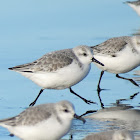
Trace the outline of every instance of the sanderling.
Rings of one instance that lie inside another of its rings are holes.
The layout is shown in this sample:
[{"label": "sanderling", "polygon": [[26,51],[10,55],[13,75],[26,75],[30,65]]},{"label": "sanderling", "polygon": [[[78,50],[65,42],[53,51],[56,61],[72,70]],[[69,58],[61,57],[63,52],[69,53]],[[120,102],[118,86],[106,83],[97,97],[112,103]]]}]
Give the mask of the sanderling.
[{"label": "sanderling", "polygon": [[79,119],[83,121],[83,123],[85,123],[85,119],[82,118],[75,114],[74,108],[73,104],[68,101],[59,101],[61,102],[53,103],[43,104],[32,107],[30,107],[18,115],[17,116],[6,119],[0,120],[0,126],[7,128],[12,134],[20,138],[20,139],[29,140],[57,140],[59,139],[68,133],[70,129],[72,124],[72,120],[75,118]]},{"label": "sanderling", "polygon": [[136,1],[127,1],[126,3],[137,12],[137,13],[140,17],[140,0]]},{"label": "sanderling", "polygon": [[133,132],[126,130],[111,130],[113,131],[109,131],[94,133],[90,134],[83,139],[84,140],[134,140],[134,136]]},{"label": "sanderling", "polygon": [[87,46],[82,45],[84,46],[79,46],[72,49],[68,49],[56,51],[49,53],[46,54],[39,59],[31,63],[25,64],[10,68],[9,69],[20,73],[34,82],[42,88],[39,93],[35,100],[29,106],[33,106],[36,102],[38,98],[45,88],[46,89],[64,89],[69,88],[71,93],[72,93],[79,97],[84,101],[89,104],[90,103],[95,103],[93,102],[85,99],[74,92],[70,87],[76,84],[86,77],[90,70],[91,65],[91,61],[99,64],[103,66],[103,64],[98,61],[93,57],[93,53],[91,49]]},{"label": "sanderling", "polygon": [[128,80],[134,84],[134,85],[139,86],[134,80],[122,77],[117,74],[129,72],[140,65],[140,36],[131,36],[133,37],[126,36],[122,36],[124,37],[120,37],[112,38],[98,45],[94,46],[91,47],[94,53],[94,57],[100,61],[104,64],[104,67],[101,66],[97,64],[95,65],[98,67],[102,70],[98,84],[98,86],[97,90],[99,91],[101,90],[100,85],[101,79],[105,71],[116,74],[116,77],[123,79]]}]

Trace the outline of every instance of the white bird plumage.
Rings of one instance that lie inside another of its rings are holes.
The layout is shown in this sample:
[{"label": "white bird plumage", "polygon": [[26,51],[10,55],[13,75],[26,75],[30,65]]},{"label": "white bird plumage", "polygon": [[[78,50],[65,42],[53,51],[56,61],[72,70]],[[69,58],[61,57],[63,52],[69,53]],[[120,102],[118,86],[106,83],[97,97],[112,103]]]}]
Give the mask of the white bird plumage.
[{"label": "white bird plumage", "polygon": [[85,121],[85,120],[77,115],[75,114],[74,107],[72,103],[68,101],[59,101],[61,102],[53,103],[43,104],[32,107],[30,107],[18,115],[17,116],[6,119],[0,120],[0,126],[2,126],[8,129],[11,133],[15,135],[21,139],[26,140],[58,140],[66,134],[68,133],[71,127],[73,118],[81,119],[84,123]]},{"label": "white bird plumage", "polygon": [[98,45],[94,46],[91,47],[94,53],[94,57],[100,61],[104,64],[104,67],[95,63],[96,66],[102,70],[98,84],[98,88],[99,92],[101,90],[100,85],[101,79],[105,71],[116,74],[116,77],[128,80],[134,84],[134,85],[139,86],[134,80],[122,77],[117,74],[119,74],[128,72],[134,69],[140,65],[140,36],[131,36],[133,37],[127,36],[121,36],[123,37],[118,37],[112,38]]},{"label": "white bird plumage", "polygon": [[93,61],[102,65],[104,65],[99,62],[93,57],[93,53],[90,47],[83,45],[76,47],[72,49],[67,49],[56,51],[49,53],[46,54],[39,59],[31,63],[25,64],[10,68],[9,69],[20,73],[34,82],[42,88],[39,93],[36,99],[29,106],[33,106],[36,102],[38,98],[45,88],[46,89],[64,89],[69,88],[71,93],[72,93],[79,97],[87,103],[95,103],[93,102],[85,99],[74,92],[70,87],[78,83],[86,77],[90,70],[91,66],[91,62]]}]

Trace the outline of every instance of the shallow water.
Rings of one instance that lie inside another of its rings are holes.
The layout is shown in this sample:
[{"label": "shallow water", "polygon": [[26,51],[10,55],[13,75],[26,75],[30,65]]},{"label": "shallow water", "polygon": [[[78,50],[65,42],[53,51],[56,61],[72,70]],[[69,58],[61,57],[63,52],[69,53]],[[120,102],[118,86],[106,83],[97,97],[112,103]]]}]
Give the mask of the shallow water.
[{"label": "shallow water", "polygon": [[[63,0],[55,1],[57,0],[27,1],[28,0],[21,1],[16,0],[12,1],[3,1],[0,5],[0,45],[1,49],[0,54],[0,94],[0,119],[16,115],[22,111],[34,100],[40,89],[37,85],[15,72],[9,71],[8,68],[20,64],[31,62],[48,52],[61,49],[70,48],[83,44],[88,45],[95,45],[104,41],[112,37],[123,36],[138,34],[140,29],[140,18],[127,4],[123,4],[124,0],[109,0],[105,1],[93,0],[75,0],[67,1]],[[56,102],[62,100],[70,100],[75,106],[77,114],[82,114],[89,110],[97,110],[102,108],[96,90],[98,81],[100,74],[100,70],[93,65],[89,75],[80,83],[71,88],[82,96],[98,103],[98,105],[87,105],[81,100],[70,93],[68,89],[64,90],[45,90],[37,102],[39,104],[49,102]],[[128,104],[138,109],[140,105],[140,89],[129,82],[124,80],[118,79],[112,74],[106,72],[103,77],[101,87],[106,90],[102,90],[100,94],[104,107],[109,107],[115,105],[117,100],[121,99],[119,103],[124,104]],[[74,140],[79,140],[91,132],[97,132],[122,128],[126,128],[126,124],[117,125],[118,123],[111,121],[100,121],[87,119],[87,123],[83,125],[81,121],[74,120],[72,131],[62,139],[69,139],[71,133]],[[15,137],[9,137],[9,132],[0,126],[0,140],[19,139]],[[121,76],[133,78],[140,76],[133,75],[133,71],[132,71]],[[130,127],[126,129],[134,131],[136,135],[140,134],[140,129],[138,128],[134,129]],[[131,99],[131,95],[135,95],[133,99]],[[140,68],[135,69],[139,70]]]}]

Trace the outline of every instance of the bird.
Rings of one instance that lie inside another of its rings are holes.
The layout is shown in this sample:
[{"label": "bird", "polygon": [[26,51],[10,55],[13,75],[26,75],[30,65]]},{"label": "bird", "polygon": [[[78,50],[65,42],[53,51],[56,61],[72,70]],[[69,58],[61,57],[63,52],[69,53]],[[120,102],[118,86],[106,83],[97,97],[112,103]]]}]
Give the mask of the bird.
[{"label": "bird", "polygon": [[85,119],[77,115],[74,110],[74,105],[70,102],[66,100],[65,100],[54,103],[52,103],[42,104],[30,107],[25,110],[18,115],[16,116],[5,119],[0,120],[0,126],[1,126],[8,129],[11,133],[12,134],[24,140],[58,140],[69,132],[71,128],[72,124],[72,120],[75,118],[80,120],[84,122],[82,123],[85,123]]},{"label": "bird", "polygon": [[69,88],[70,92],[74,94],[80,98],[88,104],[93,103],[95,103],[89,100],[87,100],[74,92],[71,87],[72,86],[78,83],[85,78],[88,74],[90,70],[91,66],[91,62],[94,62],[99,64],[103,66],[104,65],[93,57],[93,52],[90,47],[89,47],[85,45],[81,45],[74,48],[70,49],[68,49],[60,50],[48,53],[42,56],[41,58],[34,61],[30,63],[25,64],[16,66],[9,69],[17,72],[28,78],[41,87],[42,87],[37,97],[36,98],[29,106],[33,106],[34,105],[44,89],[58,89],[56,90]]},{"label": "bird", "polygon": [[132,8],[136,11],[136,12],[140,17],[140,0],[136,0],[138,1],[128,1],[124,3],[126,3]]},{"label": "bird", "polygon": [[90,134],[83,139],[84,140],[134,140],[134,136],[133,132],[126,130],[111,130],[113,131],[109,130],[111,131],[107,131],[95,133]]},{"label": "bird", "polygon": [[140,65],[140,36],[123,36],[119,37],[115,37],[111,38],[100,44],[93,46],[91,46],[91,50],[92,49],[94,53],[94,57],[100,61],[105,65],[103,66],[99,65],[95,63],[96,66],[100,69],[101,69],[101,72],[97,88],[97,91],[101,91],[102,90],[100,87],[101,80],[104,73],[104,71],[111,73],[116,74],[116,77],[119,78],[124,79],[129,81],[136,86],[140,87],[139,86],[133,79],[125,78],[126,77],[122,77],[118,74],[126,73],[134,69]]}]

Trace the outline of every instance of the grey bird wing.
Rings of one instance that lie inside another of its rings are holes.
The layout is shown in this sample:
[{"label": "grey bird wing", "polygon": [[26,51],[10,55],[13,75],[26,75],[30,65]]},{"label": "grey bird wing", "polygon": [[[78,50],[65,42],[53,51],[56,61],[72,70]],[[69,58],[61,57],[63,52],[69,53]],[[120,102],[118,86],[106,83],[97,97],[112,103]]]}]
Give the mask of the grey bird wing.
[{"label": "grey bird wing", "polygon": [[124,49],[126,45],[127,43],[128,45],[127,41],[128,37],[115,37],[117,38],[112,38],[100,44],[95,46],[91,46],[91,48],[92,48],[95,55],[100,53],[101,54],[108,55],[112,55],[110,56],[115,57],[116,53]]},{"label": "grey bird wing", "polygon": [[20,72],[40,72],[38,71],[45,72],[53,72],[59,69],[71,64],[73,61],[74,54],[71,49],[66,49],[64,50],[56,51],[49,53],[47,53],[47,54],[43,56],[39,59],[31,63],[26,63],[28,64],[19,65],[8,69]]},{"label": "grey bird wing", "polygon": [[128,1],[124,2],[127,3],[130,4],[128,3],[132,4],[137,5],[135,6],[140,5],[140,0],[136,1]]},{"label": "grey bird wing", "polygon": [[54,111],[50,109],[51,107],[51,105],[50,105],[47,107],[39,107],[44,105],[42,105],[34,107],[29,107],[29,108],[22,112],[18,115],[14,117],[9,118],[1,120],[0,121],[0,125],[4,124],[5,125],[15,126],[26,125],[34,125],[44,120],[46,120],[52,116],[52,111]]}]

